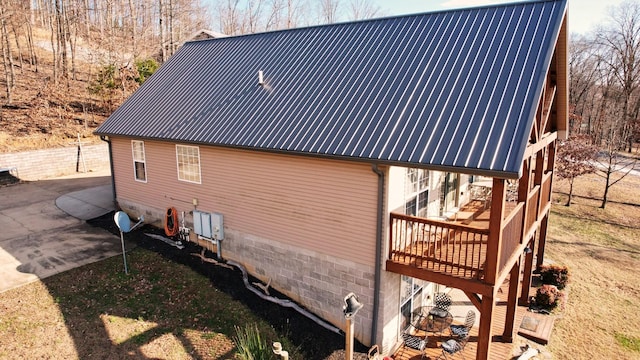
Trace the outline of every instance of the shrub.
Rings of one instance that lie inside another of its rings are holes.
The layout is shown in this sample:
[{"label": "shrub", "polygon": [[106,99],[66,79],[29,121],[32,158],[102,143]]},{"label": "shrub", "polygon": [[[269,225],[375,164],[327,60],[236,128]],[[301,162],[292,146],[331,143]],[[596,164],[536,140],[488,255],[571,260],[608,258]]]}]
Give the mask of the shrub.
[{"label": "shrub", "polygon": [[552,310],[556,308],[564,295],[558,289],[555,285],[550,285],[546,284],[539,287],[537,291],[534,299],[535,305],[543,309],[548,310]]},{"label": "shrub", "polygon": [[273,359],[273,353],[271,348],[266,341],[261,338],[257,325],[246,325],[243,329],[235,325],[236,335],[233,340],[237,348],[237,354],[240,359],[247,360],[268,360]]},{"label": "shrub", "polygon": [[540,271],[540,279],[543,284],[555,285],[560,290],[564,289],[569,279],[569,274],[567,266],[547,265],[549,266],[543,266]]},{"label": "shrub", "polygon": [[144,81],[148,78],[158,69],[159,65],[154,59],[146,59],[144,60],[136,60],[135,64],[138,74],[138,75],[135,79],[136,82],[141,85]]}]

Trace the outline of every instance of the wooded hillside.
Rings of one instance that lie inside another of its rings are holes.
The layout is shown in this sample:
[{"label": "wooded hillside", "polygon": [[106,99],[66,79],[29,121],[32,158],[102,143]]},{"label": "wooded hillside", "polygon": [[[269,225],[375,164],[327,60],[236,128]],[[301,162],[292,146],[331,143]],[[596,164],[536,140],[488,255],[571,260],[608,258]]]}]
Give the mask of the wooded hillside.
[{"label": "wooded hillside", "polygon": [[56,146],[64,146],[77,139],[78,134],[90,142],[96,141],[91,132],[165,60],[175,52],[180,45],[198,30],[208,28],[209,20],[206,9],[196,0],[0,0],[0,41],[2,52],[3,75],[0,81],[2,91],[0,113],[0,148],[1,152]]}]

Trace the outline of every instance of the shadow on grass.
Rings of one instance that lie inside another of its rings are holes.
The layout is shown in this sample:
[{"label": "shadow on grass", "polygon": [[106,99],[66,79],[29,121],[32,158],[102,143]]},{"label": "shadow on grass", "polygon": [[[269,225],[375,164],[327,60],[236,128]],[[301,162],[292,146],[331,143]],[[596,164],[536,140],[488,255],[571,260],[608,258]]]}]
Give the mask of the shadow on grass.
[{"label": "shadow on grass", "polygon": [[[583,198],[581,199],[596,201],[601,202],[602,198],[595,197],[582,195],[578,195],[574,193],[571,198]],[[607,202],[617,204],[631,206],[636,207],[640,207],[640,204],[636,203],[627,202],[619,201],[608,199]],[[554,194],[566,196],[568,196],[568,192],[556,191],[554,189]],[[561,205],[565,206],[566,200],[566,198],[563,200]]]},{"label": "shadow on grass", "polygon": [[[198,323],[198,317],[205,309],[202,295],[207,293],[196,290],[185,294],[183,299],[178,299],[179,291],[171,286],[182,281],[185,289],[203,286],[202,282],[190,282],[177,276],[167,281],[147,280],[155,274],[168,279],[172,275],[164,270],[176,268],[159,261],[158,255],[139,248],[129,252],[130,271],[128,276],[124,274],[122,257],[117,256],[47,278],[42,281],[55,301],[64,318],[66,330],[74,341],[75,351],[79,359],[153,359],[155,354],[164,353],[173,358],[184,358],[179,354],[188,354],[191,359],[233,359],[233,344],[228,340],[234,335],[230,327],[211,327],[209,322]],[[218,344],[209,344],[202,340],[208,347],[197,346],[198,338],[187,336],[187,332],[192,332],[203,338],[223,332],[226,340]],[[156,270],[151,274],[146,272]]]},{"label": "shadow on grass", "polygon": [[[593,258],[603,259],[607,258],[603,255],[602,251],[605,251],[617,253],[626,253],[632,255],[640,255],[640,251],[638,250],[622,249],[614,247],[609,247],[592,243],[586,242],[577,242],[565,241],[557,239],[551,239],[547,242],[553,242],[554,244],[567,245],[572,245],[581,247],[583,253],[588,255]],[[627,246],[634,247],[627,243],[624,243]],[[612,259],[613,262],[617,259]]]},{"label": "shadow on grass", "polygon": [[[640,225],[636,226],[623,224],[606,220],[599,218],[595,219],[594,217],[586,216],[578,216],[577,214],[573,214],[564,212],[554,211],[552,208],[552,212],[557,216],[559,216],[571,218],[581,220],[594,221],[609,225],[627,229],[640,229]],[[555,204],[554,202],[554,206],[561,206],[566,207],[565,203],[559,204]],[[628,205],[630,204],[620,203],[619,204]],[[640,206],[640,205],[633,205],[636,206]],[[587,199],[592,199],[588,198],[584,197]]]},{"label": "shadow on grass", "polygon": [[[260,298],[244,287],[241,272],[206,263],[190,254],[200,252],[201,248],[191,242],[182,250],[148,237],[144,233],[162,233],[157,229],[146,225],[140,230],[125,235],[125,242],[134,243],[140,248],[127,253],[130,275],[124,275],[121,255],[43,280],[64,316],[67,328],[74,341],[79,358],[128,359],[136,358],[143,359],[152,358],[142,349],[149,344],[163,342],[170,338],[194,359],[234,359],[234,348],[230,341],[235,335],[235,327],[256,323],[267,342],[281,341],[291,355],[291,359],[344,359],[344,335],[329,331],[292,309],[284,308]],[[100,218],[89,221],[91,225],[103,228],[119,236],[110,213]],[[355,359],[365,359],[367,349],[357,342]],[[129,334],[122,339],[114,338],[111,328],[126,327],[120,333]],[[222,341],[209,341],[218,334],[224,334]],[[284,296],[270,289],[272,295],[283,298]],[[144,328],[129,329],[125,326],[140,327]],[[195,340],[191,332],[197,332]],[[194,276],[193,271],[203,276]]]}]

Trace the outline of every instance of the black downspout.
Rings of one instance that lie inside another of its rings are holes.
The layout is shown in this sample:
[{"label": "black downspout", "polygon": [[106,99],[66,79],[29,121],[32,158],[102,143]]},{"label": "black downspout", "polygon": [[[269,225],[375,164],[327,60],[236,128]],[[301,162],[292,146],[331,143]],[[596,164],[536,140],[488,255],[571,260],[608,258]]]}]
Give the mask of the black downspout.
[{"label": "black downspout", "polygon": [[112,144],[108,136],[101,135],[100,138],[103,141],[107,142],[108,144],[109,160],[110,164],[111,180],[112,186],[113,200],[114,204],[117,204],[117,200],[115,182],[114,169],[112,153]]},{"label": "black downspout", "polygon": [[376,252],[375,267],[374,294],[373,315],[371,331],[371,346],[375,345],[379,313],[380,294],[381,282],[381,270],[382,262],[381,258],[382,252],[382,229],[384,205],[384,186],[385,178],[384,173],[378,168],[377,164],[372,164],[372,171],[378,175],[378,199],[377,214],[376,237],[376,243],[375,254]]}]

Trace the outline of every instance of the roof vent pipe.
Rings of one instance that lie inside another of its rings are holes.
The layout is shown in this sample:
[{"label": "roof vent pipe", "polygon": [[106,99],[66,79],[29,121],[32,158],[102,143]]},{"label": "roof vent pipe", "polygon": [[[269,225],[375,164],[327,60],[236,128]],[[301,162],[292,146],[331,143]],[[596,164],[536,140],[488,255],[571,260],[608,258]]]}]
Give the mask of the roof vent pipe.
[{"label": "roof vent pipe", "polygon": [[258,72],[258,83],[261,87],[262,86],[264,85],[264,81],[263,72],[264,71],[260,70]]}]

